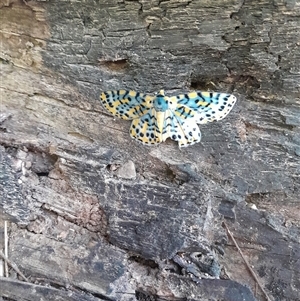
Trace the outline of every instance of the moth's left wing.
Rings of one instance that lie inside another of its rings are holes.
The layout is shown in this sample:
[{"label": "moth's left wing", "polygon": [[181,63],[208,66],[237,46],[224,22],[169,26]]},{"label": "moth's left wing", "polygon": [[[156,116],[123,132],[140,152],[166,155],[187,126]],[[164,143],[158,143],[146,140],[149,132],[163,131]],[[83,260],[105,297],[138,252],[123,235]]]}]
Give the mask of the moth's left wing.
[{"label": "moth's left wing", "polygon": [[208,92],[198,92],[194,91],[194,92],[183,94],[177,96],[169,97],[170,101],[176,103],[177,101],[177,106],[175,110],[175,114],[183,120],[191,118],[195,119],[197,123],[204,123],[221,120],[230,112],[234,105],[236,101],[236,97],[233,95],[224,93]]},{"label": "moth's left wing", "polygon": [[116,90],[114,91],[110,91],[102,92],[100,96],[101,101],[104,107],[112,114],[123,119],[129,120],[141,117],[148,112],[151,107],[152,109],[153,100],[155,97],[141,93],[130,90]]},{"label": "moth's left wing", "polygon": [[130,132],[131,137],[140,142],[147,145],[153,145],[158,144],[162,142],[162,134],[164,118],[164,112],[158,112],[153,108],[141,117],[133,120],[131,125]]}]

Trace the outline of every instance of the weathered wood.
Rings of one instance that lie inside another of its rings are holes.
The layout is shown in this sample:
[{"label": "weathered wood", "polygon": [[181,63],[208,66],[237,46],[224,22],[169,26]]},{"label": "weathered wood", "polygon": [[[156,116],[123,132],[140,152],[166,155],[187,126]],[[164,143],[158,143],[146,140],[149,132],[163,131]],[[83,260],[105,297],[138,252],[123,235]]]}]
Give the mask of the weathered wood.
[{"label": "weathered wood", "polygon": [[78,300],[87,301],[91,301],[108,300],[106,299],[96,298],[90,295],[84,293],[80,291],[78,292],[69,290],[55,289],[54,287],[50,287],[28,283],[23,282],[16,280],[0,277],[1,295],[3,297],[9,298],[11,301],[12,299],[19,300],[44,301],[49,300],[57,301],[61,300],[70,301]]},{"label": "weathered wood", "polygon": [[[0,124],[1,188],[0,193],[1,219],[11,219],[9,257],[32,282],[53,285],[49,287],[1,279],[0,296],[16,300],[103,300],[265,300],[265,296],[255,289],[256,283],[221,225],[224,218],[271,300],[298,300],[300,292],[300,223],[300,179],[300,75],[300,7],[298,1],[207,1],[203,0],[131,1],[104,0],[79,2],[69,1],[12,1],[0,1],[0,87],[1,107]],[[127,88],[152,93],[164,88],[168,95],[192,89],[206,89],[232,92],[239,98],[235,108],[224,121],[201,126],[202,142],[180,151],[173,140],[152,148],[133,142],[128,134],[129,122],[113,118],[106,113],[99,102],[100,91]]]}]

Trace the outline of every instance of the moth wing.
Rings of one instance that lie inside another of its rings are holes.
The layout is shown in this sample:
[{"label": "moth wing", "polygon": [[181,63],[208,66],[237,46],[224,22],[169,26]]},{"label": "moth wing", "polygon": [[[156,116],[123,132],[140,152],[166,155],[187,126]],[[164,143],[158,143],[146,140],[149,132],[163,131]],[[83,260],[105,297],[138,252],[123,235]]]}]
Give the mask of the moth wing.
[{"label": "moth wing", "polygon": [[177,141],[180,147],[184,147],[200,142],[201,138],[201,133],[197,124],[194,119],[190,118],[186,120],[179,118],[175,112],[171,110],[167,110],[166,113],[163,132],[162,141],[164,141],[168,138]]},{"label": "moth wing", "polygon": [[147,113],[152,106],[154,97],[149,95],[140,93],[130,90],[116,90],[112,91],[101,92],[100,99],[104,107],[113,115],[123,119],[129,120],[141,117],[142,116]]},{"label": "moth wing", "polygon": [[175,114],[184,119],[195,118],[196,122],[201,124],[209,122],[216,121],[223,119],[230,112],[234,105],[236,101],[236,97],[233,95],[224,93],[208,92],[198,92],[194,91],[194,92],[189,93],[171,97],[172,101],[177,101],[177,106],[175,110]]},{"label": "moth wing", "polygon": [[161,121],[162,123],[164,119],[164,116],[160,116],[161,112],[158,112],[153,108],[141,117],[133,120],[131,125],[130,132],[131,137],[136,140],[146,145],[153,145],[161,143],[163,140]]}]

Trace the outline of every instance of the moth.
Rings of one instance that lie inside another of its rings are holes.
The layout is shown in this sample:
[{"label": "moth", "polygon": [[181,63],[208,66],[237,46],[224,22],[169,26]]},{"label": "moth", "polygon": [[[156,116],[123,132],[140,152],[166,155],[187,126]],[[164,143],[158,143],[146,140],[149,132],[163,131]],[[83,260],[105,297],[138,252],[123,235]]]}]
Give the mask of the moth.
[{"label": "moth", "polygon": [[201,141],[201,133],[197,124],[202,124],[223,119],[232,109],[236,101],[236,97],[230,94],[213,92],[200,92],[194,91],[189,93],[172,96],[166,96],[163,89],[155,95],[150,95],[141,93],[131,90],[117,90],[111,91],[101,92],[100,99],[104,107],[113,115],[126,120],[132,120],[130,131],[131,137],[140,142],[146,145],[155,145],[164,141],[168,138],[177,141],[180,147],[185,147]]}]

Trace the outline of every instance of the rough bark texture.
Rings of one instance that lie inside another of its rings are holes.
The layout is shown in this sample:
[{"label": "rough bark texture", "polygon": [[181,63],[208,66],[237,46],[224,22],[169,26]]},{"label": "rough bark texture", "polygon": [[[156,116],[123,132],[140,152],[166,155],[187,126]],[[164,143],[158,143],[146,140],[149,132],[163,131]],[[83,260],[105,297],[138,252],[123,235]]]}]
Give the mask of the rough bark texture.
[{"label": "rough bark texture", "polygon": [[[299,1],[177,0],[103,1],[34,1],[0,0],[0,22],[1,171],[1,220],[10,219],[9,257],[32,283],[19,281],[11,269],[10,278],[0,278],[0,295],[10,300],[235,300],[266,300],[221,224],[224,219],[249,263],[271,300],[300,300],[300,159],[300,5]],[[238,98],[235,108],[224,121],[201,126],[202,142],[181,151],[171,139],[153,149],[133,142],[128,134],[129,122],[112,118],[104,111],[99,101],[100,91],[125,88],[152,93],[164,88],[169,95],[190,90],[215,90],[234,93]]]}]

